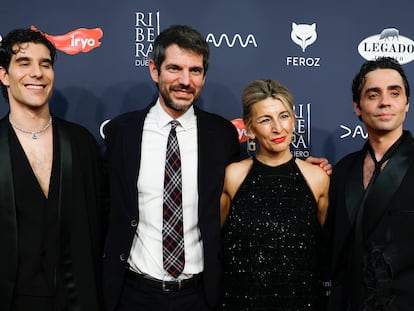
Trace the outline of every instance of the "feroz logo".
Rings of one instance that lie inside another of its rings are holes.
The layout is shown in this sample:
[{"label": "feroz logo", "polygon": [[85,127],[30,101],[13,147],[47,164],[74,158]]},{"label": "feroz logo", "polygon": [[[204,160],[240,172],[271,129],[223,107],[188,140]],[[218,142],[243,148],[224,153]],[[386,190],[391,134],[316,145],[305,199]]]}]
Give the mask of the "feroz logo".
[{"label": "feroz logo", "polygon": [[316,26],[316,22],[310,25],[306,24],[297,24],[293,22],[292,25],[291,37],[292,41],[301,47],[303,53],[304,51],[305,53],[306,48],[315,42],[317,38]]},{"label": "feroz logo", "polygon": [[[296,44],[301,48],[302,53],[305,53],[306,49],[316,41],[318,37],[316,30],[316,23],[310,24],[298,24],[292,21],[292,27],[290,35],[292,41]],[[320,57],[315,57],[293,56],[286,56],[286,66],[303,67],[320,67]]]},{"label": "feroz logo", "polygon": [[101,28],[88,29],[86,28],[81,28],[72,31],[66,34],[60,35],[52,35],[42,32],[32,25],[30,28],[33,30],[41,32],[43,35],[55,45],[56,49],[70,55],[77,54],[81,52],[86,53],[100,46],[102,44],[99,40],[103,37],[103,32]]},{"label": "feroz logo", "polygon": [[217,48],[220,47],[223,43],[227,45],[227,47],[232,48],[238,43],[242,48],[246,48],[247,46],[251,45],[257,48],[257,43],[255,38],[253,34],[249,34],[244,40],[240,34],[236,34],[230,39],[228,35],[226,34],[221,34],[217,40],[213,33],[209,33],[206,38],[206,42],[211,43]]},{"label": "feroz logo", "polygon": [[152,12],[136,12],[135,15],[135,66],[140,67],[144,66],[148,66],[148,63],[150,55],[153,50],[153,43],[156,37],[160,31],[160,16],[159,12],[154,13]]},{"label": "feroz logo", "polygon": [[382,56],[386,56],[394,58],[402,64],[408,63],[414,60],[414,41],[404,36],[400,35],[399,30],[395,28],[384,28],[380,34],[373,35],[361,41],[358,46],[358,51],[363,58],[367,60],[373,60],[377,58]]}]

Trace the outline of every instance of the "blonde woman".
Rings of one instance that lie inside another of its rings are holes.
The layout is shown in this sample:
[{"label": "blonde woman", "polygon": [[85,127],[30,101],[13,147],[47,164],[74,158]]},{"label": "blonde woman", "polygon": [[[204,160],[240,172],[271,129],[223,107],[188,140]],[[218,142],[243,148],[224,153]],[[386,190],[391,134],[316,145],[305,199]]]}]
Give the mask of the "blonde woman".
[{"label": "blonde woman", "polygon": [[319,240],[328,205],[329,177],[323,169],[294,157],[290,150],[291,138],[294,130],[295,118],[292,95],[285,87],[273,80],[256,80],[249,84],[244,91],[242,100],[243,108],[243,118],[250,139],[254,139],[259,148],[254,156],[228,166],[226,172],[224,188],[221,199],[221,213],[224,237],[224,292],[222,306],[223,310],[321,310],[323,303],[323,290],[319,273],[318,250]]}]

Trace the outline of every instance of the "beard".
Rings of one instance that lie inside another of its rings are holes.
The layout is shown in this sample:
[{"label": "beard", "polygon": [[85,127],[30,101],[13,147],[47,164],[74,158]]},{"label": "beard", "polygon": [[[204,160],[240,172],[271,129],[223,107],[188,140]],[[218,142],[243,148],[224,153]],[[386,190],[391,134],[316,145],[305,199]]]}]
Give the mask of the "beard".
[{"label": "beard", "polygon": [[186,111],[192,106],[193,102],[188,105],[182,106],[184,105],[179,105],[175,103],[169,99],[164,98],[164,101],[167,107],[171,108],[176,111]]},{"label": "beard", "polygon": [[[168,93],[161,92],[161,96],[166,106],[176,111],[187,111],[193,104],[198,98],[200,96],[196,96],[192,102],[187,105],[178,104],[174,102],[171,98]],[[177,86],[171,86],[170,90],[173,91],[177,91],[184,90],[193,94],[197,91],[193,88],[189,86],[179,85],[175,85]]]}]

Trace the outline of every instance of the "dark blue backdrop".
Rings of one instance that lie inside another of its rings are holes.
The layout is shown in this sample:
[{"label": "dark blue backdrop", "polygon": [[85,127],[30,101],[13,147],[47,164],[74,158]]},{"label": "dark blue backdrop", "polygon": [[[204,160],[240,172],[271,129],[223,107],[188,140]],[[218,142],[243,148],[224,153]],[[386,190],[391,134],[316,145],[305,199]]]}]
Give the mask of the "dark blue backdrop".
[{"label": "dark blue backdrop", "polygon": [[[173,24],[189,24],[204,34],[211,48],[211,66],[199,105],[204,109],[220,114],[231,120],[241,117],[240,97],[244,86],[252,80],[260,78],[273,78],[286,85],[294,95],[298,122],[296,128],[298,132],[294,150],[300,155],[325,156],[334,164],[345,154],[359,148],[366,138],[364,128],[353,113],[350,85],[352,78],[366,58],[389,54],[403,62],[409,79],[414,77],[412,58],[414,54],[414,29],[412,19],[413,4],[408,0],[380,1],[376,0],[322,1],[219,0],[203,1],[178,0],[174,1],[127,0],[117,1],[58,1],[44,0],[32,1],[22,0],[0,4],[0,35],[5,35],[10,29],[34,26],[51,36],[66,35],[67,44],[80,49],[79,53],[68,54],[61,50],[55,67],[56,83],[51,105],[53,113],[86,126],[102,145],[100,129],[103,122],[123,112],[141,108],[148,104],[156,92],[146,66],[153,39],[159,31]],[[92,29],[99,28],[103,33],[100,46],[92,46],[98,42],[87,35],[80,28]],[[2,97],[0,101],[0,114],[7,114],[8,106]],[[412,113],[409,111],[406,128],[412,130]],[[92,48],[87,53],[80,50],[88,46]]]}]

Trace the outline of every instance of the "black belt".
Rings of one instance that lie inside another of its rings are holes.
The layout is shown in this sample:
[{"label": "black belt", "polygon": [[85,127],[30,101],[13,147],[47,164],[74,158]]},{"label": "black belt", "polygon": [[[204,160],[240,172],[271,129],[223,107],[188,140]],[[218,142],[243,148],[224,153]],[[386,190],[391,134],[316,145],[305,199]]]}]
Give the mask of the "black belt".
[{"label": "black belt", "polygon": [[149,276],[137,273],[128,269],[127,268],[126,276],[128,279],[145,284],[156,289],[163,291],[179,291],[191,288],[195,288],[201,284],[202,278],[202,273],[195,275],[191,278],[173,281],[166,281],[155,279]]}]

